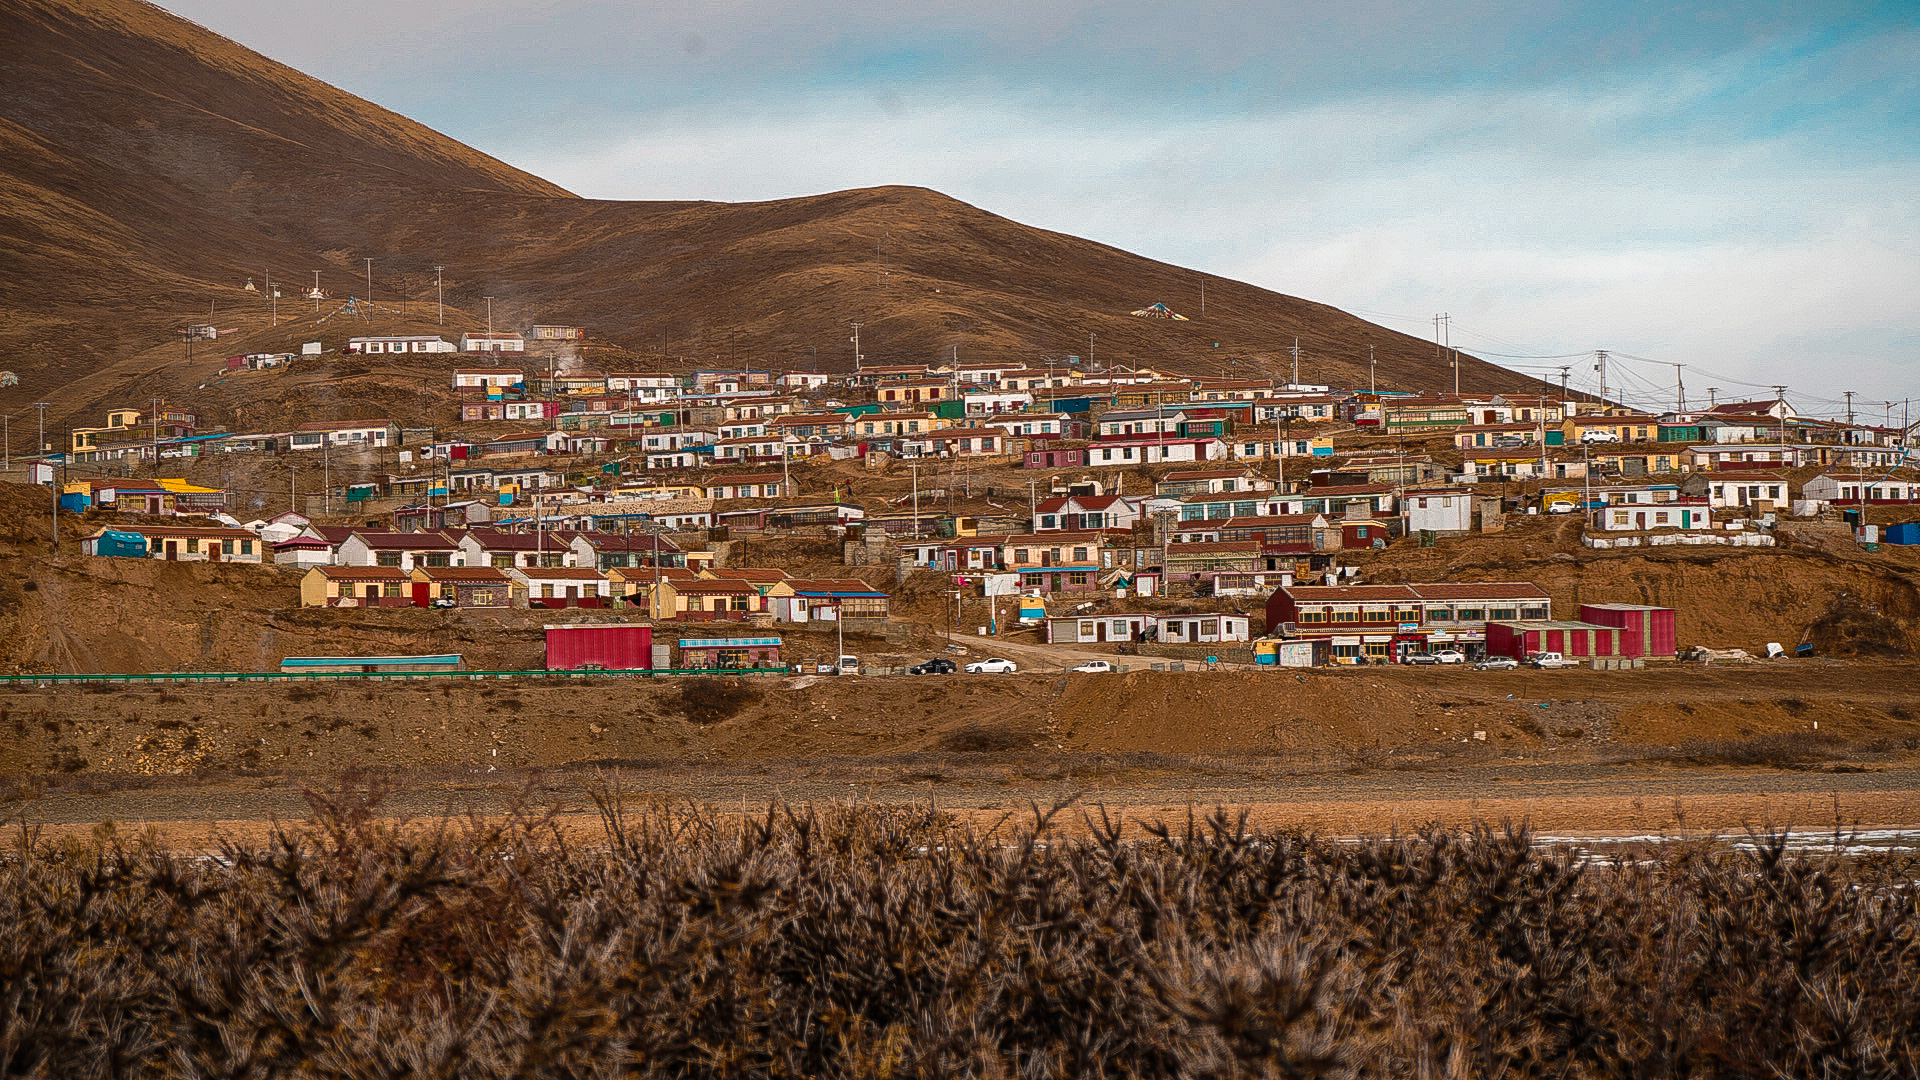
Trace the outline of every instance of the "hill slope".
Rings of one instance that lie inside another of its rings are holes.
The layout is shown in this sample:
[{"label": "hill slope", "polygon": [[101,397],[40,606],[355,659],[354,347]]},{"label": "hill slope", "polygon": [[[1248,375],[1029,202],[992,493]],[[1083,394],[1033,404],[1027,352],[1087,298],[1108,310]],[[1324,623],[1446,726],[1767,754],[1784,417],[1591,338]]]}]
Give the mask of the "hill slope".
[{"label": "hill slope", "polygon": [[[336,297],[364,292],[365,259],[372,258],[375,298],[433,298],[433,266],[444,264],[450,333],[481,326],[482,297],[493,297],[497,325],[568,321],[627,348],[715,362],[816,363],[823,371],[852,367],[848,323],[862,321],[862,350],[870,362],[962,357],[1066,356],[1266,375],[1291,371],[1286,349],[1299,338],[1303,380],[1366,383],[1368,344],[1376,345],[1382,384],[1440,388],[1453,379],[1432,345],[1324,306],[1235,282],[1209,279],[1206,317],[1183,323],[1129,318],[1128,310],[1161,300],[1194,317],[1201,275],[1078,238],[1031,228],[920,188],[881,188],[754,204],[586,201],[397,115],[308,77],[138,0],[0,0],[0,76],[10,107],[0,126],[0,349],[23,380],[21,400],[51,395],[60,414],[94,409],[137,390],[182,388],[201,376],[175,369],[179,326],[208,317],[237,333],[210,352],[246,352],[268,324],[266,301],[241,286],[269,275],[298,287],[317,268]],[[1477,389],[1523,389],[1527,379],[1468,360],[1462,385]]]}]

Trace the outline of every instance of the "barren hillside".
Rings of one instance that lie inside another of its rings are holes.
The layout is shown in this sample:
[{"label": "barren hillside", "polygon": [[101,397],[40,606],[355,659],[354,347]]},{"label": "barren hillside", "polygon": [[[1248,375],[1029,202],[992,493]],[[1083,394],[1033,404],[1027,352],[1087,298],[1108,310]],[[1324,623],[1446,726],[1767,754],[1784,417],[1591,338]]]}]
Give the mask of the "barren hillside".
[{"label": "barren hillside", "polygon": [[[1066,357],[1270,375],[1291,370],[1285,350],[1300,339],[1303,380],[1365,383],[1367,346],[1376,345],[1383,384],[1435,388],[1452,383],[1433,346],[1326,306],[1227,280],[1208,279],[1206,316],[1196,310],[1201,275],[1083,239],[1031,228],[924,189],[887,187],[752,204],[587,201],[137,0],[0,0],[0,77],[9,105],[0,129],[0,349],[23,380],[19,399],[52,398],[57,417],[91,411],[142,391],[184,392],[206,376],[205,364],[185,370],[177,329],[209,317],[230,335],[201,352],[202,359],[321,335],[335,348],[349,333],[407,322],[389,309],[406,296],[416,320],[434,294],[432,266],[443,265],[452,334],[483,325],[484,297],[493,296],[497,323],[574,322],[632,351],[718,361],[850,367],[849,322],[863,321],[862,350],[872,362],[961,356]],[[368,324],[319,323],[293,293],[317,268],[335,301],[366,292],[367,257],[380,310]],[[243,290],[271,275],[290,286],[279,315],[311,322],[275,331],[264,295]],[[1470,389],[1517,389],[1527,380],[1471,360],[1462,378]],[[1131,318],[1126,312],[1159,300],[1196,318],[1189,323]]]}]

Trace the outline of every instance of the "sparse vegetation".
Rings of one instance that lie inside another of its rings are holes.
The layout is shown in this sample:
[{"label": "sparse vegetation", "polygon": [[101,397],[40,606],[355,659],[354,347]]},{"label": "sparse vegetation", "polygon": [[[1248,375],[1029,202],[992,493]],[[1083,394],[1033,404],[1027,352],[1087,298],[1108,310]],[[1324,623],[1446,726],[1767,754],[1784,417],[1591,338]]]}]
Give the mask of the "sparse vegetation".
[{"label": "sparse vegetation", "polygon": [[704,726],[715,724],[734,717],[758,699],[761,692],[743,679],[718,677],[697,677],[684,680],[678,684],[675,707],[689,722]]},{"label": "sparse vegetation", "polygon": [[1032,735],[1010,726],[971,723],[944,736],[939,743],[941,749],[951,752],[975,753],[1015,751],[1032,748]]},{"label": "sparse vegetation", "polygon": [[0,916],[10,928],[0,978],[11,996],[0,1034],[0,1070],[18,1076],[521,1076],[1526,1077],[1912,1076],[1920,999],[1904,991],[1920,973],[1911,859],[1798,854],[1778,835],[1739,848],[1671,843],[1608,861],[1536,846],[1525,830],[1439,830],[1349,844],[1252,830],[1224,811],[1171,828],[1128,829],[1095,812],[1070,836],[1045,812],[1024,826],[976,834],[927,809],[776,807],[751,820],[688,809],[626,807],[616,790],[596,789],[606,837],[593,844],[565,843],[541,813],[423,831],[383,823],[377,789],[309,796],[315,815],[260,847],[226,846],[218,860],[187,858],[103,827],[88,845],[18,841],[0,869]]}]

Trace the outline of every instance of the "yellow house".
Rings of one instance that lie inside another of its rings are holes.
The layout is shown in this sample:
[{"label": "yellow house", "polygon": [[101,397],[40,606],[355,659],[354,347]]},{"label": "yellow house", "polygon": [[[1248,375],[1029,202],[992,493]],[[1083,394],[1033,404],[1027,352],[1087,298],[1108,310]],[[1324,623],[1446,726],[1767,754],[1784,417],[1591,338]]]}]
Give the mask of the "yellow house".
[{"label": "yellow house", "polygon": [[1565,421],[1563,428],[1568,444],[1576,443],[1587,439],[1591,433],[1599,432],[1621,442],[1657,440],[1659,420],[1656,416],[1644,414],[1619,414],[1615,415],[1577,416]]},{"label": "yellow house", "polygon": [[354,607],[407,606],[412,604],[409,575],[398,568],[374,566],[315,566],[300,581],[302,607],[350,606]]}]

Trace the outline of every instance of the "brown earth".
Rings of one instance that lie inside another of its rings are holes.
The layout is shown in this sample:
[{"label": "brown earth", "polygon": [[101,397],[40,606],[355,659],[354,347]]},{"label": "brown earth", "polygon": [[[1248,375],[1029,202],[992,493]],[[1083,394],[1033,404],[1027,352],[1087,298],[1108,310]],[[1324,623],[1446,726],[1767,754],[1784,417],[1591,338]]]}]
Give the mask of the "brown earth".
[{"label": "brown earth", "polygon": [[[1098,335],[1095,359],[1269,375],[1285,370],[1283,349],[1299,337],[1307,380],[1352,383],[1366,376],[1367,345],[1375,345],[1384,386],[1441,386],[1452,378],[1433,345],[1312,302],[1225,280],[1209,281],[1206,318],[1184,323],[1130,318],[1126,312],[1158,300],[1188,309],[1201,275],[1086,240],[1031,228],[923,189],[888,187],[753,204],[612,202],[580,199],[408,120],[303,75],[138,0],[5,0],[0,3],[0,77],[10,108],[0,131],[0,346],[21,378],[21,400],[51,399],[50,423],[96,423],[99,410],[161,392],[224,423],[234,420],[219,390],[197,391],[227,356],[319,339],[337,350],[354,333],[478,331],[490,295],[498,326],[572,322],[641,357],[849,369],[848,322],[863,321],[862,348],[870,362],[947,357],[1084,355],[1090,332]],[[309,285],[314,267],[335,299],[316,310],[287,291],[274,326],[264,294],[243,291],[245,279]],[[1473,359],[1465,361],[1467,388],[1515,391],[1539,384]],[[236,331],[189,354],[177,332],[212,315],[215,326]],[[337,315],[340,299],[365,292],[365,258],[372,257],[374,311],[358,319]],[[433,266],[442,265],[451,321],[441,326],[433,308]],[[359,377],[391,394],[381,361]],[[340,396],[387,405],[349,379]]]}]

